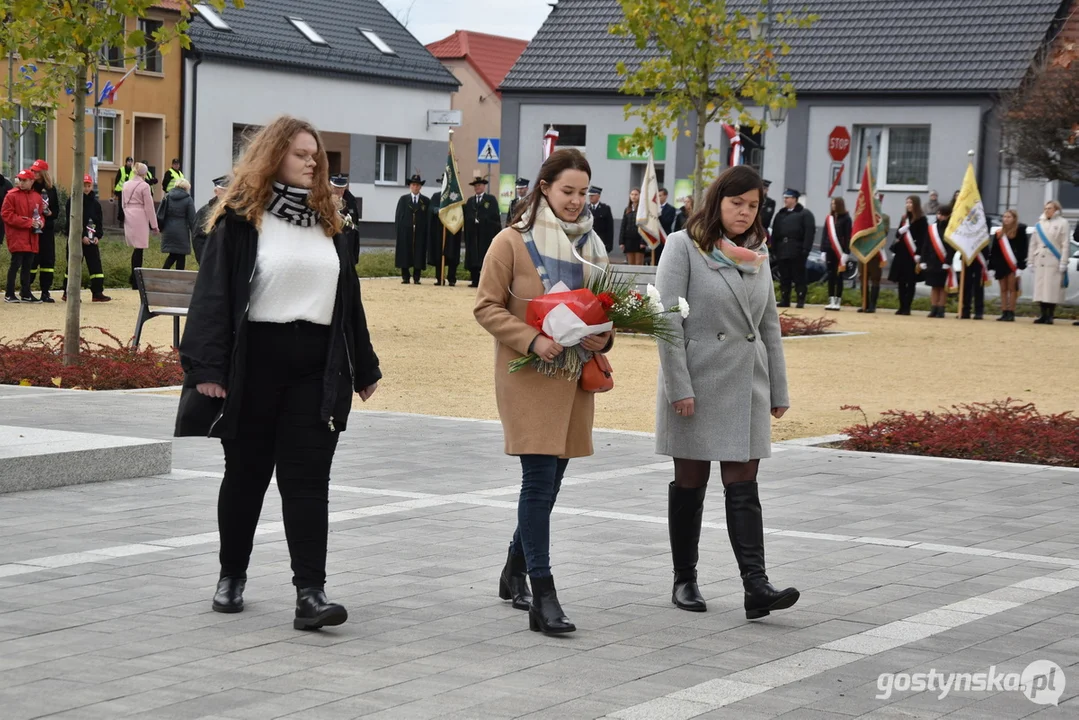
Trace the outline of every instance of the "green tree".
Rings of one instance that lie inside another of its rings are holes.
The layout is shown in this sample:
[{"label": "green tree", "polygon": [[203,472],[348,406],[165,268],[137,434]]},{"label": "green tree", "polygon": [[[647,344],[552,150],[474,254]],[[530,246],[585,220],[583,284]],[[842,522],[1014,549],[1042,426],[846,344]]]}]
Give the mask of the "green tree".
[{"label": "green tree", "polygon": [[[146,46],[148,39],[142,30],[126,30],[128,18],[145,18],[156,0],[1,0],[4,21],[0,36],[0,50],[6,58],[38,67],[34,74],[9,73],[7,95],[38,119],[48,119],[70,105],[73,121],[73,170],[70,182],[71,213],[68,224],[68,298],[64,336],[64,363],[73,364],[78,362],[81,312],[80,298],[82,255],[83,174],[87,165],[86,146],[86,85],[91,81],[101,50],[106,47],[126,47],[134,53],[133,59],[138,60],[137,51]],[[167,54],[176,40],[183,48],[191,47],[186,31],[194,4],[193,0],[180,0],[180,22],[155,31],[152,40]],[[5,102],[1,111],[8,122],[17,109],[14,102]],[[204,0],[219,10],[224,10],[225,0]],[[233,6],[243,7],[243,0],[233,0]],[[94,88],[93,99],[100,95],[100,88]]]},{"label": "green tree", "polygon": [[747,112],[746,104],[778,110],[795,106],[795,90],[788,74],[780,70],[781,58],[790,52],[788,43],[770,37],[770,28],[809,28],[818,16],[785,12],[772,13],[767,0],[761,0],[757,12],[745,12],[727,0],[619,0],[625,19],[610,28],[611,34],[632,39],[637,50],[647,55],[635,68],[620,60],[616,70],[624,80],[621,90],[626,95],[651,96],[647,103],[625,105],[626,120],[637,116],[641,124],[630,137],[623,140],[624,150],[650,152],[654,138],[665,134],[693,136],[689,118],[695,117],[694,200],[698,207],[708,173],[716,167],[715,150],[706,148],[705,129],[710,122],[722,121],[759,131],[767,125]]}]

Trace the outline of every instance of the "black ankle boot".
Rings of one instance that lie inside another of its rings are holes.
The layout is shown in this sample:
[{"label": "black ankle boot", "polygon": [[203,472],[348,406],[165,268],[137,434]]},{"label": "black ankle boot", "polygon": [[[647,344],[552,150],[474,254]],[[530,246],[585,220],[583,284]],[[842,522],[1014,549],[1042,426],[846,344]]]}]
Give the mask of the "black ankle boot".
[{"label": "black ankle boot", "polygon": [[880,285],[871,287],[870,291],[866,311],[868,313],[875,313],[880,293]]},{"label": "black ankle boot", "polygon": [[800,293],[797,295],[796,306],[798,308],[804,308],[806,300],[806,293]]},{"label": "black ankle boot", "polygon": [[347,620],[348,614],[346,609],[341,605],[329,602],[323,588],[319,587],[312,588],[297,588],[297,599],[294,623],[294,628],[298,630],[315,630],[325,626],[333,626],[342,624]]},{"label": "black ankle boot", "polygon": [[526,563],[524,555],[514,555],[511,545],[506,563],[502,571],[499,583],[499,597],[504,600],[510,600],[513,608],[527,611],[531,607],[532,595],[527,582]]},{"label": "black ankle boot", "polygon": [[786,609],[794,605],[800,597],[799,591],[792,587],[778,592],[769,582],[765,570],[763,523],[757,481],[735,483],[725,488],[726,517],[729,537],[739,568],[745,592],[744,605],[747,619],[756,619],[769,615],[772,610]]},{"label": "black ankle boot", "polygon": [[529,610],[529,626],[531,631],[541,631],[548,634],[557,634],[573,632],[577,627],[566,617],[558,599],[552,576],[530,578],[534,594],[533,600]]},{"label": "black ankle boot", "polygon": [[706,488],[678,488],[672,481],[668,488],[668,526],[674,572],[672,603],[681,609],[697,612],[706,612],[706,603],[698,588],[696,567],[703,512],[703,504]]},{"label": "black ankle boot", "polygon": [[243,594],[246,583],[246,578],[223,577],[219,580],[212,604],[212,608],[215,612],[226,613],[240,613],[244,608]]}]

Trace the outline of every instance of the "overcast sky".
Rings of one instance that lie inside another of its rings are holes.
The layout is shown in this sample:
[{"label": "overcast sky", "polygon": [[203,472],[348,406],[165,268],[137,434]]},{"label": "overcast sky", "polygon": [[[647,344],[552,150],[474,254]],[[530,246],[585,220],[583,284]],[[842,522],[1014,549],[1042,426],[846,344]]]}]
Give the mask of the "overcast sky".
[{"label": "overcast sky", "polygon": [[460,29],[531,40],[542,24],[550,9],[548,0],[380,0],[424,45],[445,37]]}]

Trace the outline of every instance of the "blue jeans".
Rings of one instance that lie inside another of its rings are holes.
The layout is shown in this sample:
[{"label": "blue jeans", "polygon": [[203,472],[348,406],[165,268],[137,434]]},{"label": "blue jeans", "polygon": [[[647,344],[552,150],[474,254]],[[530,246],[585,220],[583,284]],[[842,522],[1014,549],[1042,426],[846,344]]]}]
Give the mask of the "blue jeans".
[{"label": "blue jeans", "polygon": [[550,516],[568,464],[568,460],[546,455],[520,455],[523,477],[518,506],[518,524],[511,543],[511,551],[516,555],[524,554],[529,577],[551,577],[550,558]]}]

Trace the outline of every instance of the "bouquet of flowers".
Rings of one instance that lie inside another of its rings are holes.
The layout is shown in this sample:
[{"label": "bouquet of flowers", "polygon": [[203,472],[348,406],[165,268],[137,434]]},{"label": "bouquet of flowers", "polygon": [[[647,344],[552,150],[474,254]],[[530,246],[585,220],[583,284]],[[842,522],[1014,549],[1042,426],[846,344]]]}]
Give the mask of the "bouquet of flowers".
[{"label": "bouquet of flowers", "polygon": [[670,308],[664,308],[659,292],[649,284],[645,295],[637,292],[635,279],[623,278],[616,279],[608,270],[592,274],[586,288],[571,291],[562,283],[555,285],[547,294],[530,300],[526,313],[526,322],[567,349],[552,362],[544,362],[534,352],[509,362],[509,372],[513,373],[529,366],[550,377],[561,377],[576,382],[591,354],[579,347],[581,340],[588,336],[612,330],[632,332],[668,342],[675,339],[667,314],[678,311],[685,319],[690,309],[684,298],[678,298],[678,304]]}]

